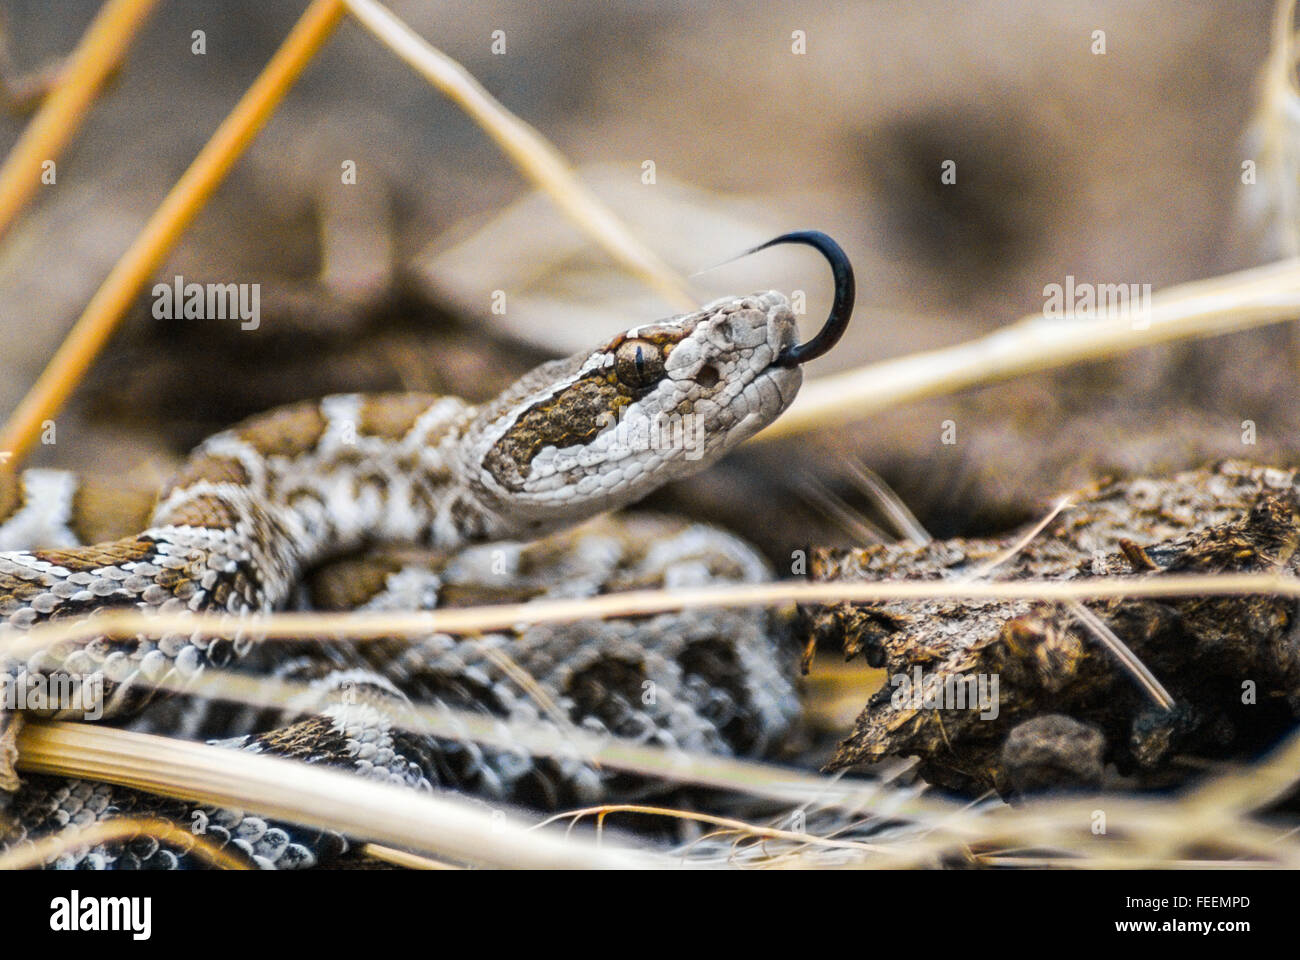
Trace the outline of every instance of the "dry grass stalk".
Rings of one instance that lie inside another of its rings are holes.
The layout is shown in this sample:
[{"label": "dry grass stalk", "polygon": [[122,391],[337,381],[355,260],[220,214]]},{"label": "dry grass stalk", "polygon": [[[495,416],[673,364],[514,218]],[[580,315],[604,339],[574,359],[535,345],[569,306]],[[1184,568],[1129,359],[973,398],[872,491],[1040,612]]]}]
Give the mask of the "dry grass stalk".
[{"label": "dry grass stalk", "polygon": [[285,612],[247,617],[180,613],[152,614],[114,609],[88,620],[44,622],[27,631],[0,632],[0,650],[10,655],[26,654],[43,646],[104,636],[161,635],[174,632],[215,636],[248,635],[279,639],[345,637],[357,641],[438,633],[462,634],[513,628],[522,624],[562,623],[580,619],[630,616],[713,607],[742,607],[796,602],[810,604],[935,599],[1068,601],[1111,598],[1268,595],[1300,598],[1300,579],[1285,575],[1255,573],[1247,574],[1173,575],[1150,578],[1112,577],[1074,580],[956,581],[887,581],[863,583],[776,582],[669,590],[632,591],[577,599],[540,600],[523,603],[409,612],[341,613]]},{"label": "dry grass stalk", "polygon": [[462,109],[490,136],[526,177],[547,193],[563,212],[628,271],[673,304],[688,311],[698,306],[686,289],[683,279],[658,256],[642,244],[609,208],[584,187],[565,158],[539,132],[506,109],[460,64],[432,46],[376,0],[345,0],[351,13],[392,51]]},{"label": "dry grass stalk", "polygon": [[513,818],[488,812],[478,805],[446,795],[434,796],[361,778],[339,771],[262,755],[83,724],[27,723],[19,735],[20,766],[28,772],[88,778],[136,787],[165,796],[254,811],[268,817],[341,832],[432,857],[485,866],[540,868],[627,868],[660,866],[658,857],[537,830]]},{"label": "dry grass stalk", "polygon": [[78,45],[68,57],[53,87],[0,168],[0,237],[6,232],[39,185],[44,161],[56,160],[79,126],[89,107],[111,73],[120,63],[133,38],[151,14],[158,0],[108,0],[96,15]]},{"label": "dry grass stalk", "polygon": [[267,120],[298,76],[329,37],[344,14],[341,0],[314,0],[274,56],[161,203],[138,236],[115,265],[36,382],[0,432],[0,449],[19,462],[39,437],[42,422],[57,412],[71,395],[117,327],[127,308]]},{"label": "dry grass stalk", "polygon": [[1300,311],[1300,260],[1290,259],[1260,267],[1167,288],[1152,295],[1149,314],[1135,324],[1133,317],[1120,316],[1087,321],[1052,319],[1034,313],[983,337],[949,347],[907,355],[809,381],[786,414],[759,435],[760,440],[775,440],[862,419],[874,413],[909,402],[1084,361],[1099,360],[1141,347],[1178,340],[1216,336],[1263,325],[1293,320]]},{"label": "dry grass stalk", "polygon": [[187,850],[197,857],[218,868],[244,870],[249,868],[247,863],[215,845],[203,836],[198,836],[166,819],[130,817],[96,822],[86,827],[71,827],[33,843],[16,847],[0,855],[0,870],[28,869],[52,862],[65,853],[145,835]]}]

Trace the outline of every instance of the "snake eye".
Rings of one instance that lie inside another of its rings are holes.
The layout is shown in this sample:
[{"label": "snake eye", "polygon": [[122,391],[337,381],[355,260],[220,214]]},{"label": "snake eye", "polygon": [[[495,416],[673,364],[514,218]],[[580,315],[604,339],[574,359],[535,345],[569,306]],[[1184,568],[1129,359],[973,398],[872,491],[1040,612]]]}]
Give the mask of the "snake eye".
[{"label": "snake eye", "polygon": [[629,387],[640,389],[652,386],[661,379],[664,373],[664,367],[662,351],[656,344],[643,340],[630,339],[625,341],[617,348],[615,356],[615,372],[619,381]]}]

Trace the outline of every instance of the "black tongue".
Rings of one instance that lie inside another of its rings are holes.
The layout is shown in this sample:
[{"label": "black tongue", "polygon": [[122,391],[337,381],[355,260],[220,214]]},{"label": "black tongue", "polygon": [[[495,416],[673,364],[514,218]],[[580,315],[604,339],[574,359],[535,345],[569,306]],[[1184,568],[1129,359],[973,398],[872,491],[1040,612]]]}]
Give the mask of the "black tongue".
[{"label": "black tongue", "polygon": [[846,330],[854,307],[856,288],[852,266],[844,250],[828,235],[819,231],[797,231],[780,235],[748,251],[746,255],[778,245],[790,243],[811,246],[823,255],[831,266],[835,287],[834,303],[823,327],[812,340],[786,348],[775,361],[777,365],[791,367],[808,362],[824,355],[834,347]]}]

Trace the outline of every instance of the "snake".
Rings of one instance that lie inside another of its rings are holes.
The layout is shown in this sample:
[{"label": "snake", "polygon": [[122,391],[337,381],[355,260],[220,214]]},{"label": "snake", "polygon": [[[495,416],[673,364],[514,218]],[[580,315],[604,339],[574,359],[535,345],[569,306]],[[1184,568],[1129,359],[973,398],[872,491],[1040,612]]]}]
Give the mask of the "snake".
[{"label": "snake", "polygon": [[[827,353],[842,336],[853,308],[854,280],[848,258],[834,240],[818,231],[796,231],[752,249],[797,242],[817,249],[833,268],[836,298],[821,331],[802,343],[789,299],[774,290],[723,299],[691,312],[629,329],[591,349],[540,365],[482,404],[422,393],[337,395],[278,408],[207,438],[163,487],[143,532],[86,546],[77,478],[60,471],[26,470],[0,483],[0,623],[11,638],[42,623],[86,617],[112,609],[251,615],[290,607],[349,610],[425,609],[481,599],[486,586],[526,599],[711,582],[756,582],[771,577],[764,560],[737,537],[706,525],[650,515],[610,515],[668,482],[688,479],[776,420],[792,403],[802,383],[802,365]],[[570,759],[413,731],[402,715],[412,702],[429,702],[577,727],[648,743],[736,755],[761,755],[779,743],[798,715],[791,664],[767,610],[682,611],[651,618],[585,621],[473,636],[430,635],[411,642],[293,645],[201,633],[94,637],[16,652],[0,646],[0,724],[12,732],[25,716],[105,721],[338,768],[420,790],[446,790],[545,809],[643,795],[656,785]],[[311,867],[346,859],[358,846],[349,838],[97,782],[16,772],[13,755],[0,759],[0,843],[11,848],[63,829],[144,811],[188,823],[202,817],[207,832],[260,867]],[[274,717],[182,695],[162,696],[213,669],[237,669],[301,681],[313,692],[289,714]],[[106,868],[199,866],[193,852],[143,836],[66,852],[50,865]],[[68,701],[33,705],[16,697],[37,688],[65,691]]]}]

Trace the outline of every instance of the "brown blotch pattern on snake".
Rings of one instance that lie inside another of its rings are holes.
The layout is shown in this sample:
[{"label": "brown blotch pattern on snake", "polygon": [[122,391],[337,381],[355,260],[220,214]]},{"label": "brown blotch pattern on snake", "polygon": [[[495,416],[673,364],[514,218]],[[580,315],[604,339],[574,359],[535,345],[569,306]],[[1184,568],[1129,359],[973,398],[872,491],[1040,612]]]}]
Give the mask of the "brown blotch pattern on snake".
[{"label": "brown blotch pattern on snake", "polygon": [[315,402],[293,404],[271,414],[253,418],[237,429],[237,436],[263,455],[293,457],[308,452],[317,445],[327,426],[326,418]]},{"label": "brown blotch pattern on snake", "polygon": [[144,560],[151,556],[155,546],[150,540],[137,537],[128,537],[117,541],[63,550],[57,549],[34,550],[30,553],[35,558],[63,568],[73,573],[82,572]]},{"label": "brown blotch pattern on snake", "polygon": [[619,383],[609,372],[601,370],[590,373],[551,397],[528,408],[488,453],[484,462],[491,475],[507,490],[519,491],[530,473],[533,459],[546,446],[565,447],[587,443],[609,424],[611,418],[634,399],[633,392]]},{"label": "brown blotch pattern on snake", "polygon": [[361,435],[399,441],[408,434],[421,415],[427,412],[437,398],[429,394],[392,394],[365,398],[359,408],[358,431]]},{"label": "brown blotch pattern on snake", "polygon": [[188,488],[200,481],[244,485],[250,482],[250,478],[244,466],[236,458],[214,455],[202,455],[191,459],[176,475],[166,488],[161,498],[165,500],[168,495],[175,490]]}]

